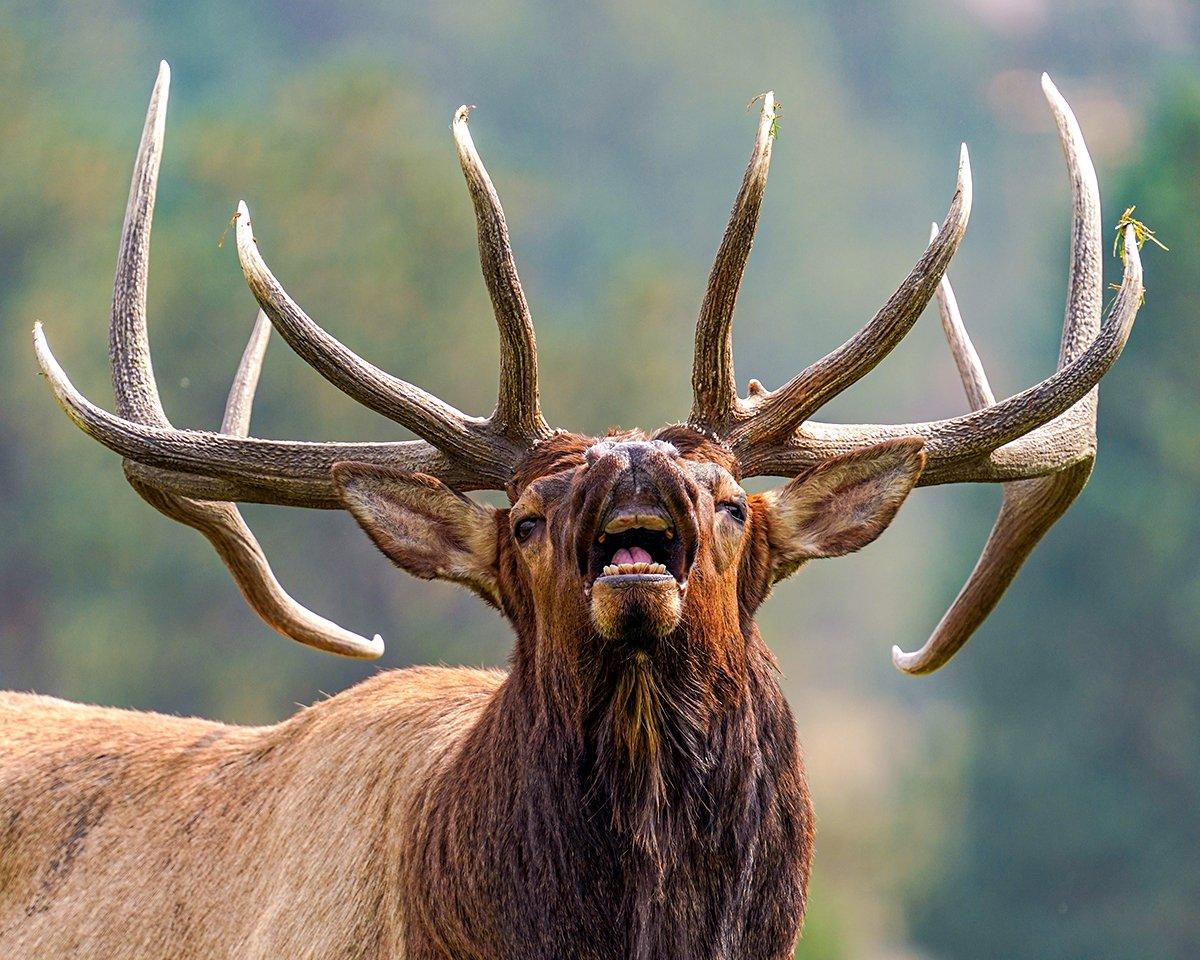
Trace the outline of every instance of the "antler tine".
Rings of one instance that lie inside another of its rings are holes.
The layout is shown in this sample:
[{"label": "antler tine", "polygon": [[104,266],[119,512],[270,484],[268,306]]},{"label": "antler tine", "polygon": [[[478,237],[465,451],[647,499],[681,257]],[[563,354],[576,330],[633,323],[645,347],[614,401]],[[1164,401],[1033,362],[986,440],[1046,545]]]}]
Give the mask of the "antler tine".
[{"label": "antler tine", "polygon": [[972,207],[972,179],[967,147],[961,144],[956,188],[941,231],[930,242],[926,250],[902,283],[871,320],[853,337],[775,391],[761,394],[751,402],[751,410],[743,423],[726,437],[737,452],[780,441],[817,410],[871,371],[905,337],[925,308],[964,236]]},{"label": "antler tine", "polygon": [[[359,659],[377,659],[384,651],[384,642],[378,634],[369,639],[354,633],[304,607],[290,596],[277,580],[263,551],[235,504],[204,502],[169,494],[171,500],[185,508],[178,519],[193,526],[208,538],[232,574],[246,601],[265,623],[285,637],[326,652]],[[260,310],[234,376],[227,399],[221,427],[221,433],[244,437],[249,434],[253,403],[272,329],[269,318]]]},{"label": "antler tine", "polygon": [[[1087,483],[1094,461],[1097,390],[1092,391],[1060,418],[1075,435],[1075,443],[1086,451],[1081,460],[1047,476],[1004,483],[1001,509],[979,559],[962,590],[921,649],[909,654],[893,646],[893,663],[907,674],[928,674],[946,663],[966,642],[993,609],[1035,546],[1068,508]],[[1073,211],[1071,245],[1071,263],[1059,369],[1079,356],[1097,335],[1102,307],[1102,225],[1099,190],[1094,168],[1072,111],[1046,73],[1041,84],[1056,120],[1070,175]],[[967,335],[949,280],[944,278],[938,294],[943,327],[972,405],[977,409],[994,402],[987,379]]]},{"label": "antler tine", "polygon": [[[169,518],[194,528],[207,538],[226,566],[246,601],[265,623],[284,637],[325,652],[358,659],[375,659],[382,655],[385,646],[379,634],[368,640],[307,609],[288,594],[275,577],[264,551],[234,504],[199,500],[165,491],[138,475],[129,475],[129,482],[145,500]],[[269,319],[260,311],[236,372],[226,404],[221,433],[239,436],[248,435],[253,401],[271,329]]]},{"label": "antler tine", "polygon": [[[977,410],[995,403],[995,398],[981,361],[962,320],[957,301],[948,275],[943,275],[937,289],[936,298],[944,336],[958,370],[963,387],[972,409]],[[931,242],[940,230],[934,222],[931,226]]]},{"label": "antler tine", "polygon": [[519,443],[531,444],[550,435],[552,431],[540,411],[536,336],[532,320],[513,257],[504,213],[497,193],[470,135],[468,124],[471,107],[463,105],[455,113],[451,127],[459,160],[471,197],[476,218],[479,250],[483,276],[491,299],[500,339],[500,368],[497,406],[491,420],[507,436]]},{"label": "antler tine", "polygon": [[261,309],[257,312],[250,336],[239,363],[227,397],[220,432],[235,436],[248,437],[254,399],[272,329],[270,320]]},{"label": "antler tine", "polygon": [[[153,372],[146,315],[150,240],[158,176],[164,142],[170,77],[169,65],[162,61],[153,91],[135,164],[121,238],[110,322],[110,360],[118,412],[129,421],[168,430],[172,428],[163,408]],[[373,658],[383,653],[382,639],[366,640],[307,610],[288,595],[275,578],[259,544],[234,505],[190,499],[159,485],[168,475],[140,475],[127,469],[128,480],[142,498],[168,517],[198,530],[211,542],[250,605],[271,626],[284,635],[315,648],[347,656]],[[236,374],[226,409],[222,432],[244,435],[248,430],[251,407],[271,326],[260,313]]]},{"label": "antler tine", "polygon": [[774,93],[769,91],[762,95],[762,104],[754,147],[711,271],[696,328],[692,379],[694,404],[688,421],[705,430],[724,432],[735,418],[739,407],[732,351],[732,327],[735,304],[754,239],[767,180],[777,117]]},{"label": "antler tine", "polygon": [[163,147],[170,81],[170,68],[166,61],[161,61],[153,89],[135,162],[121,236],[112,302],[109,337],[110,364],[118,409],[121,415],[145,423],[164,425],[168,422],[162,407],[154,377],[146,326],[146,312],[150,235]]},{"label": "antler tine", "polygon": [[520,451],[514,448],[498,459],[496,441],[488,429],[488,421],[468,416],[421,388],[386,372],[357,355],[312,320],[289,295],[269,269],[258,250],[248,209],[243,201],[238,208],[235,231],[238,255],[247,282],[261,307],[290,347],[322,376],[359,403],[403,425],[442,450],[469,463],[488,464],[497,459],[503,460],[505,476]]},{"label": "antler tine", "polygon": [[[1071,108],[1047,74],[1043,72],[1041,80],[1043,91],[1057,126],[1070,180],[1073,211],[1067,295],[1059,367],[1079,356],[1096,337],[1100,329],[1103,295],[1103,234],[1099,185],[1093,164],[1080,128]],[[1095,403],[1093,398],[1090,411],[1094,419]]]},{"label": "antler tine", "polygon": [[278,582],[263,551],[236,507],[228,503],[196,500],[163,491],[132,476],[129,481],[143,498],[166,516],[197,530],[208,539],[229,571],[246,601],[263,621],[282,636],[321,651],[357,659],[377,659],[384,651],[384,643],[379,634],[368,640],[307,609],[292,598]]}]

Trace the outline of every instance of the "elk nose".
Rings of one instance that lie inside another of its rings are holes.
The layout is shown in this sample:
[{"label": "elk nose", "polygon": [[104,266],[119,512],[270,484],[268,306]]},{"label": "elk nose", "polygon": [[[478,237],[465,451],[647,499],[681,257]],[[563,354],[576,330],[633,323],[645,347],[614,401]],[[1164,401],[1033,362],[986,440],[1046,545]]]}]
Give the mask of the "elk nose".
[{"label": "elk nose", "polygon": [[678,451],[670,444],[660,441],[602,441],[588,450],[586,456],[595,473],[608,481],[609,490],[601,524],[602,531],[611,533],[635,525],[635,518],[645,518],[645,526],[661,530],[673,529],[681,519],[677,513],[690,511],[690,503],[681,503],[680,491],[686,485],[683,474],[675,462],[679,457]]},{"label": "elk nose", "polygon": [[698,532],[694,509],[693,487],[673,446],[660,441],[605,441],[598,442],[587,453],[589,487],[584,500],[582,523],[578,532],[577,548],[581,574],[592,577],[602,574],[606,567],[642,561],[654,570],[664,566],[679,582],[685,581],[695,556]]}]

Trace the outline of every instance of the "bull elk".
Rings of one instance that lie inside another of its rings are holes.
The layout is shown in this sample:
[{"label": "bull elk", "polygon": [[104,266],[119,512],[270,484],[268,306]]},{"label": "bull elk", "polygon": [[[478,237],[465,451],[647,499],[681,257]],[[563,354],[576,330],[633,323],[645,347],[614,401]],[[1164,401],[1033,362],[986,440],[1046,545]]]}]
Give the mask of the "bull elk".
[{"label": "bull elk", "polygon": [[[991,610],[1029,552],[1085,485],[1096,452],[1096,386],[1123,349],[1143,293],[1136,239],[1127,234],[1123,281],[1102,326],[1101,207],[1094,170],[1072,112],[1048,78],[1042,80],[1070,169],[1073,215],[1065,323],[1057,372],[997,403],[962,324],[945,271],[965,232],[973,195],[965,147],[949,211],[909,275],[859,333],[774,391],[751,379],[747,397],[736,391],[731,346],[733,310],[758,219],[774,141],[775,99],[765,95],[752,153],[703,297],[695,338],[692,408],[685,421],[650,432],[617,430],[597,438],[551,428],[540,411],[535,337],[499,201],[459,108],[451,128],[476,215],[480,257],[500,336],[499,401],[490,417],[473,417],[361,358],[311,320],[260,256],[244,204],[235,225],[239,261],[262,310],[238,370],[219,433],[177,428],[164,415],[152,369],[145,314],[150,229],[163,142],[169,72],[163,64],[150,102],[120,242],[109,337],[117,413],[97,408],[74,388],[35,326],[36,357],[58,401],[78,428],[122,457],[129,482],[158,510],[209,538],[252,608],[281,635],[338,655],[376,658],[383,647],[307,611],[281,589],[235,502],[348,510],[384,554],[409,574],[460,582],[500,612],[517,635],[509,671],[421,668],[384,672],[275,726],[254,728],[87,706],[22,693],[0,696],[0,955],[6,958],[583,958],[782,958],[791,954],[804,912],[813,836],[812,812],[793,721],[753,616],[774,585],[811,559],[844,555],[876,539],[915,485],[1001,482],[1004,502],[976,569],[924,647],[892,656],[902,671],[921,675],[946,664]],[[935,295],[972,412],[926,423],[838,425],[810,419],[824,404],[868,373],[900,342]],[[247,435],[252,400],[271,325],[306,362],[352,398],[423,439],[377,443],[271,441]],[[778,489],[751,496],[740,483],[754,475],[790,478]],[[500,510],[467,497],[466,490],[505,490],[511,506]]]}]

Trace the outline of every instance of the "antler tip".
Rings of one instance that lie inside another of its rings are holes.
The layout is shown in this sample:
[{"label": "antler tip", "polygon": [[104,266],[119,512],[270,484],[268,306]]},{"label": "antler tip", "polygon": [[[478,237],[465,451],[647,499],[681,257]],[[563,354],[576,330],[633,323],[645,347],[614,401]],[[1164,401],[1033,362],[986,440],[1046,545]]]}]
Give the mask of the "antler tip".
[{"label": "antler tip", "polygon": [[42,373],[47,379],[58,403],[73,422],[87,433],[91,433],[86,422],[78,410],[88,405],[88,401],[76,390],[57,360],[50,348],[41,321],[36,321],[33,328],[33,336],[36,358]]},{"label": "antler tip", "polygon": [[906,653],[897,645],[893,645],[892,650],[892,661],[894,666],[902,672],[911,675],[915,675],[921,672],[919,668],[920,653]]},{"label": "antler tip", "polygon": [[169,82],[171,71],[169,63],[163,58],[160,62],[157,78],[159,83],[164,83]]},{"label": "antler tip", "polygon": [[964,141],[960,146],[960,151],[956,190],[961,196],[964,223],[971,210],[973,194],[973,182],[968,147]]},{"label": "antler tip", "polygon": [[465,125],[469,120],[470,112],[476,107],[473,105],[469,105],[463,104],[455,112],[453,118],[453,126]]},{"label": "antler tip", "polygon": [[42,322],[40,320],[34,322],[32,332],[35,351],[38,361],[43,373],[49,373],[48,366],[54,360],[46,339]]},{"label": "antler tip", "polygon": [[1126,284],[1133,282],[1140,283],[1142,271],[1136,228],[1132,223],[1125,226],[1123,254],[1124,258],[1124,280]]},{"label": "antler tip", "polygon": [[235,234],[240,252],[248,241],[251,246],[255,243],[251,227],[250,212],[244,200],[239,200],[235,217]]},{"label": "antler tip", "polygon": [[1057,123],[1061,126],[1065,123],[1075,123],[1074,113],[1069,104],[1050,77],[1048,73],[1042,73],[1041,84],[1044,96],[1048,103]]},{"label": "antler tip", "polygon": [[755,149],[758,155],[759,162],[764,164],[769,161],[769,151],[767,147],[775,134],[777,117],[775,100],[773,91],[766,91],[761,96],[762,105],[760,114],[758,135]]}]

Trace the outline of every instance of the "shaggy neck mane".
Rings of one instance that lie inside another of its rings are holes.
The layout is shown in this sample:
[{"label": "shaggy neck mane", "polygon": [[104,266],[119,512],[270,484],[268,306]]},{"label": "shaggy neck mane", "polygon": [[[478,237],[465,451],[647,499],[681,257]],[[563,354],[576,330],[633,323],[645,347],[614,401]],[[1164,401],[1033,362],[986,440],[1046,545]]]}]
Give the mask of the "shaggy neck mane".
[{"label": "shaggy neck mane", "polygon": [[[791,717],[773,676],[773,664],[753,626],[724,645],[740,650],[736,663],[718,663],[698,636],[684,629],[652,646],[632,641],[601,651],[599,639],[584,646],[577,669],[522,658],[529,645],[519,644],[512,672],[458,758],[462,769],[488,767],[485,790],[497,802],[461,806],[452,814],[453,836],[428,836],[428,851],[487,860],[493,869],[471,874],[494,878],[494,885],[470,893],[469,900],[493,904],[477,913],[479,923],[495,915],[495,903],[504,904],[508,927],[487,935],[524,943],[527,956],[557,955],[548,943],[544,954],[530,945],[554,935],[558,942],[591,943],[597,956],[659,957],[680,955],[678,944],[743,926],[754,896],[750,868],[771,866],[759,844],[784,851],[805,849],[803,837],[785,838],[791,821],[779,809],[779,796],[807,807],[801,783],[778,784],[776,770],[790,770],[795,745]],[[560,898],[549,904],[537,889],[556,889]],[[696,910],[706,916],[703,933],[694,928]],[[463,794],[448,789],[441,797],[451,804]]]},{"label": "shaggy neck mane", "polygon": [[572,607],[536,604],[531,586],[518,576],[516,552],[503,540],[499,559],[505,612],[517,633],[510,672],[443,769],[432,780],[412,823],[415,839],[406,909],[409,922],[453,956],[496,955],[585,960],[763,956],[764,943],[791,942],[802,914],[811,845],[811,813],[792,717],[776,680],[775,664],[753,621],[767,548],[765,528],[751,528],[746,550],[753,584],[732,600],[711,579],[722,575],[703,563],[693,569],[683,620],[669,636],[602,639]]}]

